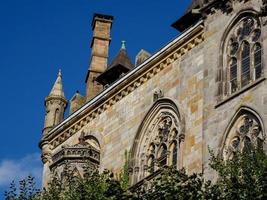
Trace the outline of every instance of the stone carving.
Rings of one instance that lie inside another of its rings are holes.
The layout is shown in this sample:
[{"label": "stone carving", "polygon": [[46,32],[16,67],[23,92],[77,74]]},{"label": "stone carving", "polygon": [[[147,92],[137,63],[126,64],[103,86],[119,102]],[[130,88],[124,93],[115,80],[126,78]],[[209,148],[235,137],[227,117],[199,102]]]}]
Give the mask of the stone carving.
[{"label": "stone carving", "polygon": [[[149,122],[145,122],[144,129],[140,133],[137,145],[133,151],[133,155],[132,156],[133,160],[131,168],[136,169],[134,168],[138,167],[138,172],[134,170],[131,179],[133,183],[135,183],[152,174],[156,172],[159,168],[159,166],[170,165],[174,165],[177,167],[178,160],[178,156],[177,152],[179,151],[180,143],[185,141],[179,138],[184,138],[182,121],[177,111],[175,112],[171,107],[169,103],[170,108],[168,109],[163,105],[164,109],[160,109],[156,114],[150,111],[156,115],[147,118],[151,120]],[[171,100],[168,100],[163,98],[159,100],[166,103]],[[160,103],[158,100],[155,104]]]},{"label": "stone carving", "polygon": [[42,156],[41,154],[42,162],[44,163],[51,162],[52,146],[48,143],[44,143],[44,145],[42,147]]},{"label": "stone carving", "polygon": [[[71,169],[75,169],[77,171],[73,174],[81,175],[83,174],[85,169],[88,171],[88,166],[90,170],[92,170],[97,169],[100,163],[100,147],[96,148],[90,144],[90,137],[88,141],[83,131],[78,139],[78,143],[74,145],[70,146],[71,145],[62,146],[62,148],[52,156],[51,161],[50,168],[52,172],[60,172],[63,170],[64,173],[64,166],[66,169],[66,166]],[[61,174],[61,178],[63,178],[62,173],[58,173]]]},{"label": "stone carving", "polygon": [[265,139],[265,138],[261,125],[259,121],[254,115],[250,114],[243,114],[243,115],[239,117],[231,129],[229,134],[226,140],[225,145],[223,151],[223,158],[226,159],[230,159],[234,156],[236,152],[240,151],[243,152],[249,151],[252,147],[257,147],[262,148],[263,143]]},{"label": "stone carving", "polygon": [[163,91],[161,90],[156,90],[154,93],[153,98],[154,102],[158,100],[159,99],[164,97]]}]

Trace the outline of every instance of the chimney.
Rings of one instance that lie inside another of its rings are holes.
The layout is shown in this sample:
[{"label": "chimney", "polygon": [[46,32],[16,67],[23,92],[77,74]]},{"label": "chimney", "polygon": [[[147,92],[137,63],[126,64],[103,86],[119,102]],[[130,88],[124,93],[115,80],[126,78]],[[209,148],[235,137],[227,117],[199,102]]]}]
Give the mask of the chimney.
[{"label": "chimney", "polygon": [[113,16],[98,14],[94,14],[92,24],[93,36],[91,44],[92,53],[91,54],[91,61],[89,69],[86,78],[86,99],[89,100],[96,96],[97,94],[103,90],[103,86],[96,81],[96,78],[102,73],[106,70],[108,62],[108,52],[111,39],[110,36],[111,27],[112,27]]}]

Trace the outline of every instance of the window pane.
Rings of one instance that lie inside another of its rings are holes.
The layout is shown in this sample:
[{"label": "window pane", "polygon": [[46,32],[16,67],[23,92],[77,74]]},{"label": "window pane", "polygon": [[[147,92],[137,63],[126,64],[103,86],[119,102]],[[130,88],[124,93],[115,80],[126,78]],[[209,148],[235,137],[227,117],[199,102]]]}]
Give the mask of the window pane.
[{"label": "window pane", "polygon": [[177,144],[175,143],[173,148],[172,157],[172,164],[175,169],[177,168],[177,152],[178,154]]},{"label": "window pane", "polygon": [[230,79],[231,89],[231,93],[234,93],[237,89],[238,85],[237,84],[237,62],[236,58],[232,58],[230,66]]},{"label": "window pane", "polygon": [[249,43],[245,42],[243,45],[243,46],[241,54],[241,87],[242,87],[246,85],[250,82],[250,47]]},{"label": "window pane", "polygon": [[262,58],[261,52],[262,54],[261,50],[261,46],[258,44],[256,44],[254,51],[254,59],[255,75],[255,79],[257,79],[261,77],[262,71],[262,61],[260,60],[262,60],[261,56]]}]

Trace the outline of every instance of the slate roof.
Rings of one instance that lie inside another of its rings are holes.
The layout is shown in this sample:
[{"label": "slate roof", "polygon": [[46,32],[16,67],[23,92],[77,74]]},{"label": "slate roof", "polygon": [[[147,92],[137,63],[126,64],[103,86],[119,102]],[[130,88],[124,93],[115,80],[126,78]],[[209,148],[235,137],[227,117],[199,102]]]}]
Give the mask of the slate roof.
[{"label": "slate roof", "polygon": [[108,69],[112,68],[118,65],[121,65],[125,67],[130,70],[134,67],[134,66],[131,61],[126,51],[126,49],[122,48],[121,48],[117,55],[115,57],[112,61],[110,65],[109,64]]}]

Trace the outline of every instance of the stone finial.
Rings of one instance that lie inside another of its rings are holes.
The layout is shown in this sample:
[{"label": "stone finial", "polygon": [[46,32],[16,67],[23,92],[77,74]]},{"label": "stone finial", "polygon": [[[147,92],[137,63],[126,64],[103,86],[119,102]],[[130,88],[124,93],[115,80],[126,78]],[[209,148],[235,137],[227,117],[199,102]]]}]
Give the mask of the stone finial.
[{"label": "stone finial", "polygon": [[126,41],[124,40],[122,40],[122,44],[121,49],[125,49],[126,51]]}]

